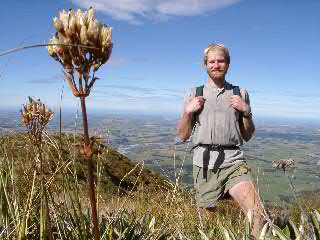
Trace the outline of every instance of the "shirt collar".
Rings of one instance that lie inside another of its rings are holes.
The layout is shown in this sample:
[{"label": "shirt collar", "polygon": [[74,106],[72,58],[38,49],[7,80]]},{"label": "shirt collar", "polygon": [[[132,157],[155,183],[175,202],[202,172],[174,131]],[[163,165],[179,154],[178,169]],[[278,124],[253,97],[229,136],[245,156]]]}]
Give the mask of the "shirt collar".
[{"label": "shirt collar", "polygon": [[230,89],[231,84],[226,81],[224,83],[224,87],[220,88],[215,87],[217,86],[207,84],[207,87],[213,89],[215,91],[221,92],[225,89]]}]

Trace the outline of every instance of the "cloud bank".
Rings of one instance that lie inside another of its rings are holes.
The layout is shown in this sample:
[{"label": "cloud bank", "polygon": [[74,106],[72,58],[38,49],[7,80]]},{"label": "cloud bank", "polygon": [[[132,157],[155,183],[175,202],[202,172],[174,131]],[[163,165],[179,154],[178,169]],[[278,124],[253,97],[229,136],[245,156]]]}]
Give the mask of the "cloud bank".
[{"label": "cloud bank", "polygon": [[94,0],[90,1],[84,0],[69,0],[73,3],[83,8],[93,7],[98,11],[110,16],[117,20],[123,20],[135,24],[140,24],[144,21],[148,20],[157,21],[167,19],[171,17],[186,16],[194,16],[203,15],[218,9],[226,7],[240,2],[240,0],[160,0],[110,0]]}]

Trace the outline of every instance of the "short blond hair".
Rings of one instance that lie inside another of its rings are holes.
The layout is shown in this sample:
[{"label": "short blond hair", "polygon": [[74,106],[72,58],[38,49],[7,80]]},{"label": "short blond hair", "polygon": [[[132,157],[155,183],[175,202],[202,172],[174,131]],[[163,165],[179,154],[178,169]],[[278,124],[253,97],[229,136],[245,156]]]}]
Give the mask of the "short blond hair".
[{"label": "short blond hair", "polygon": [[219,49],[219,50],[223,51],[224,54],[226,59],[227,63],[230,64],[230,57],[229,50],[222,44],[210,44],[204,51],[204,63],[205,67],[207,64],[207,60],[209,51],[211,51],[215,49]]}]

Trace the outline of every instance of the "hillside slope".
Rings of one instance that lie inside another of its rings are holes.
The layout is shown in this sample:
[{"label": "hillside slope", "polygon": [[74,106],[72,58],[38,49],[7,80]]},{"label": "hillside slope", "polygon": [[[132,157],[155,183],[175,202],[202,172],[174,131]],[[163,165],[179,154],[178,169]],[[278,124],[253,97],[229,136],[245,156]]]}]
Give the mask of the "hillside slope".
[{"label": "hillside slope", "polygon": [[[142,162],[134,162],[130,160],[125,156],[119,153],[115,150],[97,141],[94,147],[94,158],[96,174],[98,178],[100,191],[107,193],[124,193],[132,190],[136,190],[139,185],[149,190],[155,190],[164,186],[168,180],[164,177],[157,173],[145,168]],[[44,137],[43,151],[42,155],[44,163],[45,174],[52,179],[58,181],[67,175],[75,177],[80,184],[84,184],[86,178],[87,166],[81,152],[82,146],[82,140],[81,136],[65,135],[64,133],[61,138],[56,135],[52,135]],[[22,134],[18,133],[3,137],[0,141],[0,155],[13,163],[15,170],[21,178],[15,180],[24,184],[31,180],[34,170],[39,168],[39,158],[37,154],[37,150],[32,144],[27,134]]]}]

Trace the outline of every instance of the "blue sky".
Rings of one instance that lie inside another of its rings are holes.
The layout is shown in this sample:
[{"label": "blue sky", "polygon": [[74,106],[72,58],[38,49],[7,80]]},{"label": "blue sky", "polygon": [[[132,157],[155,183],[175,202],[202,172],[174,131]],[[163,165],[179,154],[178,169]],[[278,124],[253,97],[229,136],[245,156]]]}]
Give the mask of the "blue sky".
[{"label": "blue sky", "polygon": [[[113,28],[113,37],[114,47],[110,61],[97,72],[98,80],[88,100],[89,109],[122,110],[156,113],[180,113],[184,94],[188,89],[206,82],[207,76],[202,64],[202,51],[209,43],[224,43],[231,51],[231,64],[227,78],[230,82],[245,88],[249,91],[254,115],[258,116],[320,119],[320,74],[318,70],[320,65],[320,0],[295,1],[281,0],[256,1],[250,0],[105,0],[87,1],[83,0],[29,1],[5,1],[1,2],[2,10],[0,17],[1,30],[0,51],[22,46],[48,42],[55,31],[52,24],[52,19],[61,9],[95,7],[97,11],[97,19]],[[63,88],[63,106],[77,108],[79,105],[64,81],[61,67],[48,56],[45,48],[38,48],[0,57],[0,107],[19,106],[27,101],[28,95],[40,98],[52,108],[59,106],[61,93]]]}]

